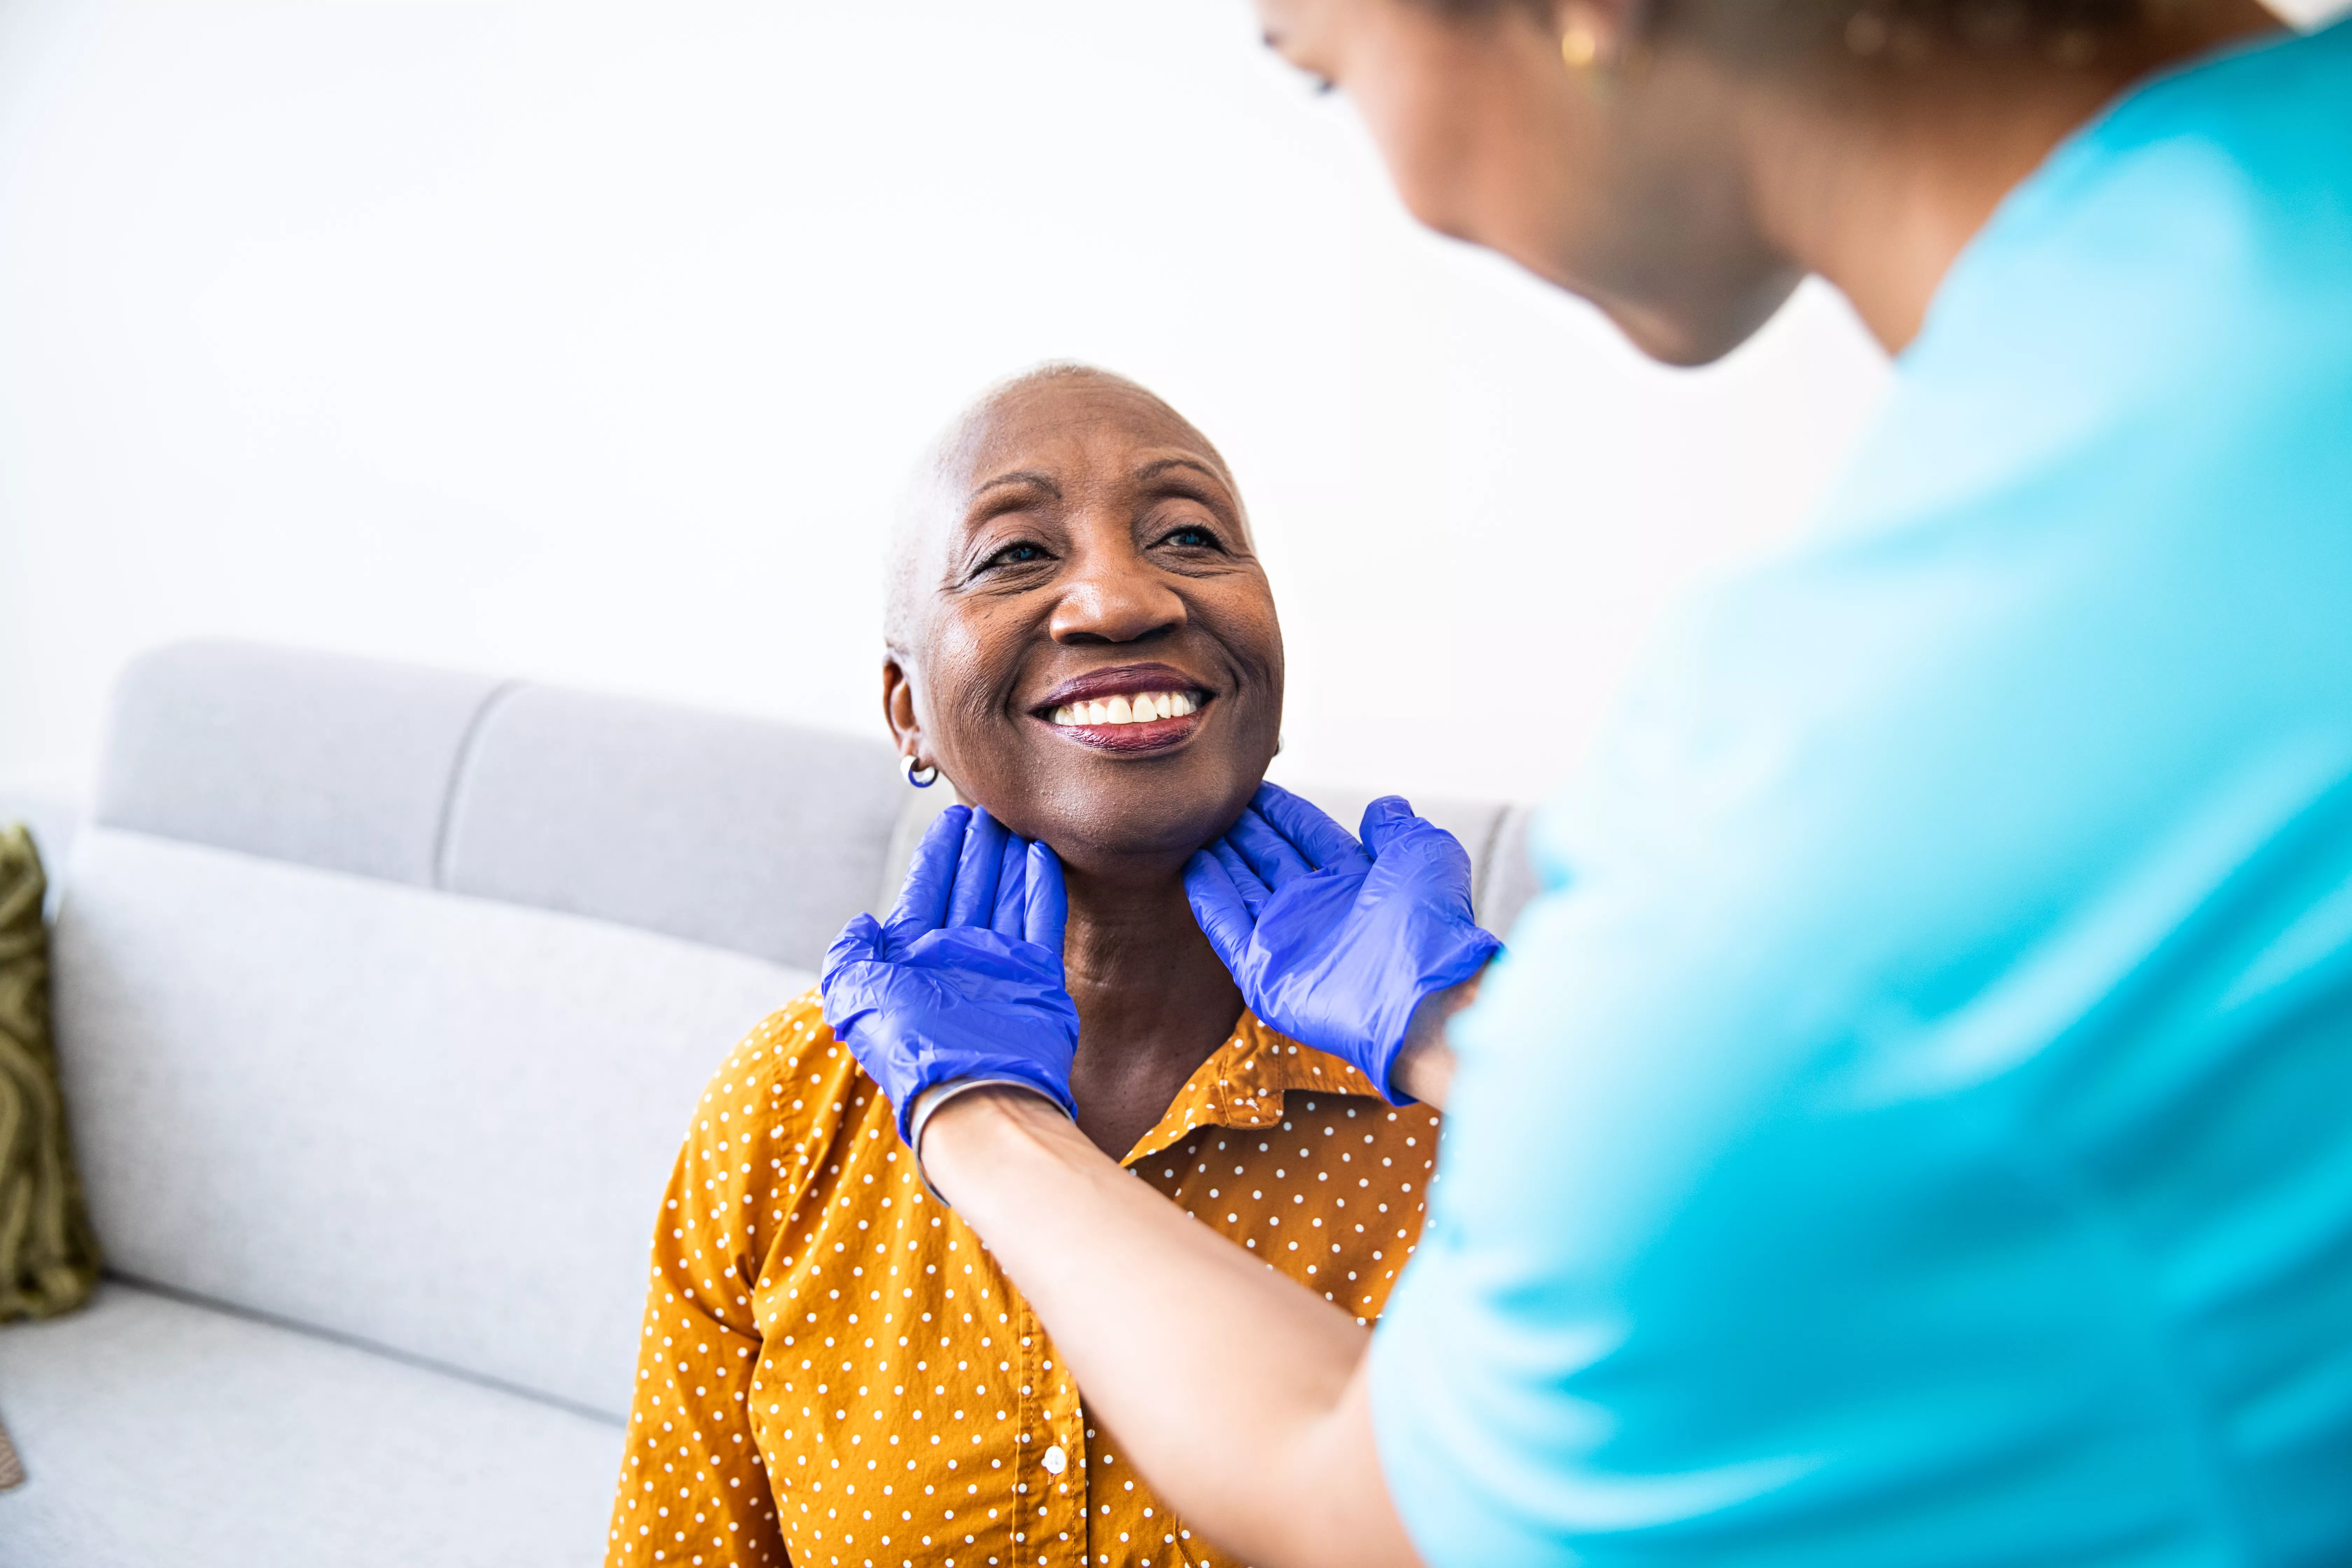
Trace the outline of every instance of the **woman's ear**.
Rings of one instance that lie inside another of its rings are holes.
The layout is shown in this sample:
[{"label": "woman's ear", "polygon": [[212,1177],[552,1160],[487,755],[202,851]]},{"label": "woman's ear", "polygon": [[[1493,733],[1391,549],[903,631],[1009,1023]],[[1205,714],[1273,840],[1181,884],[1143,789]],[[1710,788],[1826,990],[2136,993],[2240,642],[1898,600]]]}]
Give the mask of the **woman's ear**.
[{"label": "woman's ear", "polygon": [[[924,778],[936,782],[946,777],[924,740],[915,703],[912,678],[896,653],[886,654],[883,670],[883,704],[886,720],[891,730],[894,742],[908,768],[908,783],[925,786]],[[950,779],[950,794],[955,801],[967,805],[975,805]]]},{"label": "woman's ear", "polygon": [[891,730],[893,742],[903,756],[913,756],[919,765],[931,765],[934,760],[924,754],[921,730],[915,705],[912,680],[897,653],[887,654],[883,667],[883,705],[886,721]]}]

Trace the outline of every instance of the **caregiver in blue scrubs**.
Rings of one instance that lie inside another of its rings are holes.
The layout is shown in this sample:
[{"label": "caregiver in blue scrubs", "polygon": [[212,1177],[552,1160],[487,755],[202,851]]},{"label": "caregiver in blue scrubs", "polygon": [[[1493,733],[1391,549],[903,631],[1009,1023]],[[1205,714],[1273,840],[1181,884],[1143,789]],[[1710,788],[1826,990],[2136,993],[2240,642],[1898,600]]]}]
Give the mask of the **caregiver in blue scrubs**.
[{"label": "caregiver in blue scrubs", "polygon": [[1397,803],[1375,806],[1356,837],[1275,792],[1191,864],[1198,919],[1265,1019],[1447,1113],[1425,1238],[1374,1331],[1181,1215],[1076,1132],[1051,1093],[1068,1063],[1051,855],[1031,854],[1025,915],[993,932],[945,920],[956,844],[935,842],[890,935],[835,951],[827,1014],[915,1123],[923,1168],[1035,1305],[1088,1405],[1196,1530],[1265,1568],[1387,1564],[2202,1565],[2352,1563],[2352,25],[2297,37],[2242,0],[1260,0],[1272,47],[1355,100],[1412,211],[1591,300],[1654,356],[1696,364],[1741,343],[1809,273],[1835,285],[1897,361],[1889,404],[1801,550],[1688,609],[1585,773],[1547,805],[1534,840],[1545,888],[1499,955],[1470,921],[1466,860]]}]

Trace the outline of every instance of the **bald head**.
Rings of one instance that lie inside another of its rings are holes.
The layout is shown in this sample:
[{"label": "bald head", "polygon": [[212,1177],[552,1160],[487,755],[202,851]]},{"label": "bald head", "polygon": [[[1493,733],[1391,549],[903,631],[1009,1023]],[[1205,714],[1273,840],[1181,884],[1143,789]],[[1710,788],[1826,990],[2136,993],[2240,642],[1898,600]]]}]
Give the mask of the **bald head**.
[{"label": "bald head", "polygon": [[903,658],[912,650],[923,586],[940,574],[942,543],[1001,463],[1013,460],[1012,450],[1038,431],[1088,423],[1114,423],[1145,437],[1167,440],[1195,449],[1233,487],[1230,472],[1213,445],[1167,402],[1129,378],[1084,363],[1059,362],[1044,364],[997,384],[980,395],[931,443],[916,467],[898,513],[886,558],[884,635],[887,647]]}]

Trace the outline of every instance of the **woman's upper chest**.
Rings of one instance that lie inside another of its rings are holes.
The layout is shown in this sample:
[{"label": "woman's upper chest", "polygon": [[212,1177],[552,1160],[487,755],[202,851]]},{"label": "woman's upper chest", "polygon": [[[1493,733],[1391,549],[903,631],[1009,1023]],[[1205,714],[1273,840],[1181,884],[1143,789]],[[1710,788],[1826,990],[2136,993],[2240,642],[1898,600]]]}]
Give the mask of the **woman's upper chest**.
[{"label": "woman's upper chest", "polygon": [[[812,1177],[789,1213],[778,1213],[754,1297],[764,1338],[751,1394],[754,1428],[796,1562],[966,1562],[1133,1563],[1218,1562],[1143,1485],[1088,1416],[1047,1335],[972,1234],[923,1190],[890,1129],[888,1109],[863,1080],[844,1085],[840,1118],[826,1148],[806,1150]],[[1417,1233],[1434,1146],[1435,1117],[1348,1094],[1278,1095],[1244,1078],[1233,1100],[1197,1106],[1190,1127],[1174,1108],[1163,1138],[1140,1142],[1129,1164],[1199,1218],[1365,1319],[1376,1315]]]}]

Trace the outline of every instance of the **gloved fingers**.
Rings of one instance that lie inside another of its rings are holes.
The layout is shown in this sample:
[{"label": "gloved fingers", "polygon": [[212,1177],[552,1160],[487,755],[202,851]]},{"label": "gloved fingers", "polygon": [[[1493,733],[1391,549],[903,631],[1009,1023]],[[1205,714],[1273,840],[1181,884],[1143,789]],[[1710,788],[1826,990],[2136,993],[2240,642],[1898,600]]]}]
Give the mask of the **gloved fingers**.
[{"label": "gloved fingers", "polygon": [[1187,864],[1184,878],[1187,899],[1200,927],[1228,970],[1239,975],[1255,927],[1255,918],[1234,882],[1225,864],[1207,850],[1196,853]]},{"label": "gloved fingers", "polygon": [[883,928],[870,914],[859,913],[852,918],[828,950],[823,963],[821,975],[828,977],[846,964],[877,960],[884,942]]},{"label": "gloved fingers", "polygon": [[996,889],[1007,832],[983,807],[972,812],[956,862],[954,889],[948,904],[946,924],[950,927],[987,926],[994,914]]},{"label": "gloved fingers", "polygon": [[1055,852],[1042,841],[1030,843],[1026,849],[1022,935],[1027,941],[1059,957],[1064,953],[1067,912],[1067,899],[1061,864]]},{"label": "gloved fingers", "polygon": [[1361,821],[1361,839],[1366,849],[1376,858],[1392,839],[1417,823],[1427,826],[1425,820],[1417,816],[1404,796],[1391,795],[1377,798],[1367,806]]},{"label": "gloved fingers", "polygon": [[900,945],[942,924],[956,879],[956,864],[971,812],[959,804],[942,812],[927,831],[911,859],[900,898],[882,929],[890,945]]},{"label": "gloved fingers", "polygon": [[1222,842],[1229,844],[1257,879],[1269,891],[1277,889],[1297,878],[1313,874],[1315,868],[1255,810],[1245,808],[1239,819],[1229,828]]},{"label": "gloved fingers", "polygon": [[1252,802],[1253,807],[1318,870],[1362,853],[1357,840],[1334,820],[1307,800],[1270,783],[1262,783]]},{"label": "gloved fingers", "polygon": [[997,933],[1018,941],[1024,938],[1028,842],[1008,830],[1001,855],[990,926]]},{"label": "gloved fingers", "polygon": [[1364,820],[1365,842],[1382,865],[1399,868],[1401,874],[1431,890],[1442,888],[1459,900],[1464,912],[1470,908],[1474,870],[1468,853],[1456,836],[1414,814],[1402,797],[1387,796],[1374,802],[1367,809]]},{"label": "gloved fingers", "polygon": [[1214,858],[1239,896],[1254,924],[1273,891],[1255,873],[1245,858],[1227,839],[1220,838],[1207,847],[1206,852]]}]

